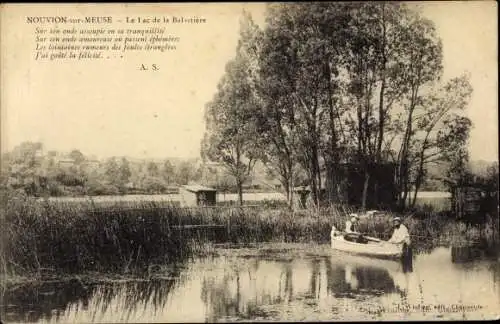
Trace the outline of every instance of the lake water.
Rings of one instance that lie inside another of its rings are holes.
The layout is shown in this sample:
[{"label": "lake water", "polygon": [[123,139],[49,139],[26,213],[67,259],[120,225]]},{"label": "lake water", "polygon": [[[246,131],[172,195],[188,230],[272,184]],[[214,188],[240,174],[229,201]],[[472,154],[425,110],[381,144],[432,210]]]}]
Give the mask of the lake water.
[{"label": "lake water", "polygon": [[89,284],[78,281],[22,286],[3,292],[2,316],[3,322],[48,322],[52,323],[85,322],[205,322],[249,321],[384,320],[442,319],[487,319],[500,318],[500,267],[498,261],[483,259],[480,252],[466,249],[437,248],[426,254],[415,255],[412,270],[404,272],[400,263],[352,256],[333,251],[326,245],[277,244],[234,249],[218,248],[213,256],[195,259],[181,265],[168,277],[151,280]]},{"label": "lake water", "polygon": [[[111,196],[97,196],[91,197],[95,201],[111,202],[124,201],[179,201],[182,197],[177,194],[161,194],[159,195],[133,195]],[[262,193],[256,192],[258,193],[244,193],[242,198],[246,201],[278,200],[286,200],[286,196],[279,192],[266,192]],[[424,192],[417,192],[417,198],[424,199],[448,199],[452,196],[447,192]],[[233,193],[228,193],[226,194],[217,192],[217,201],[238,201],[238,195]],[[49,200],[58,201],[84,201],[90,199],[87,197],[50,197]]]},{"label": "lake water", "polygon": [[[133,195],[111,196],[95,196],[91,198],[97,202],[108,202],[131,201],[179,201],[183,198],[178,194],[161,194],[159,195]],[[286,200],[286,196],[278,192],[271,192],[267,193],[244,193],[243,197],[245,201],[261,201],[266,199],[269,200]],[[238,195],[233,193],[217,193],[217,201],[238,201]],[[51,197],[50,200],[57,201],[84,201],[88,199],[88,197]]]}]

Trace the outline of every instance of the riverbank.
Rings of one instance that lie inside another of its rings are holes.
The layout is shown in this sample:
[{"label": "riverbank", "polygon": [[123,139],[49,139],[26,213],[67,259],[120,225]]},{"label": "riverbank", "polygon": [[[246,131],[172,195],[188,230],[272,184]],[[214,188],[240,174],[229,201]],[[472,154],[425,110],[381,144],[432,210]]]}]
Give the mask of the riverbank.
[{"label": "riverbank", "polygon": [[[152,202],[137,202],[124,208],[118,203],[104,209],[97,209],[91,204],[68,204],[41,202],[26,196],[7,195],[2,197],[1,212],[3,230],[0,260],[0,272],[4,278],[38,278],[43,281],[44,276],[77,275],[84,273],[95,273],[119,275],[143,273],[152,267],[175,264],[195,254],[210,250],[212,244],[225,243],[257,243],[261,242],[290,243],[304,242],[322,244],[329,242],[332,224],[341,229],[352,209],[340,206],[334,206],[317,211],[305,210],[292,212],[285,208],[260,207],[256,208],[222,207],[185,209],[170,205],[159,205]],[[494,219],[482,226],[466,225],[449,218],[440,213],[429,213],[422,218],[401,214],[410,232],[415,246],[423,249],[439,245],[470,244],[483,241],[492,242],[498,239],[498,226]],[[360,230],[370,236],[386,239],[391,235],[391,221],[394,214],[385,213],[380,216],[361,220]]]}]

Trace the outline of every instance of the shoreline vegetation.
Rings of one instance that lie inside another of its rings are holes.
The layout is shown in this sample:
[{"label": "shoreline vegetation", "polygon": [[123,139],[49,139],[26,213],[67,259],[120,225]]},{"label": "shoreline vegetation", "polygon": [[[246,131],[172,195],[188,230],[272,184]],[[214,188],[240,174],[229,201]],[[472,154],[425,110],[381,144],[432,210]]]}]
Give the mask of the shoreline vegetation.
[{"label": "shoreline vegetation", "polygon": [[[296,243],[329,244],[332,225],[342,229],[349,213],[357,211],[346,206],[332,206],[325,208],[292,211],[285,207],[271,204],[260,206],[218,206],[210,208],[182,208],[164,203],[135,201],[126,207],[120,202],[97,208],[90,200],[79,204],[43,201],[12,191],[2,193],[1,212],[3,230],[0,261],[0,271],[3,279],[1,286],[15,285],[25,282],[78,279],[85,281],[100,280],[126,280],[133,277],[150,278],[167,273],[166,269],[194,256],[207,255],[214,252],[214,247],[221,244]],[[475,225],[467,224],[456,220],[446,213],[427,210],[419,213],[399,213],[409,230],[415,250],[427,250],[437,246],[456,246],[479,245],[491,251],[498,251],[498,220],[489,216],[485,224]],[[391,220],[395,213],[385,212],[378,216],[360,219],[360,231],[370,236],[388,240],[391,233]]]}]

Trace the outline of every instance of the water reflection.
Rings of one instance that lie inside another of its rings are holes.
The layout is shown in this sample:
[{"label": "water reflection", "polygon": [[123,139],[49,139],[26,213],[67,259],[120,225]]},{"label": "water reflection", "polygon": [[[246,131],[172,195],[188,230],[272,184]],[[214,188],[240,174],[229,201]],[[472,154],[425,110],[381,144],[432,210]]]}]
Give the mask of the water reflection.
[{"label": "water reflection", "polygon": [[79,281],[73,280],[68,282],[32,284],[7,290],[2,295],[2,318],[8,321],[19,322],[36,322],[44,318],[58,317],[65,311],[68,304],[83,302],[85,306],[87,306],[95,291],[92,286],[84,286]]},{"label": "water reflection", "polygon": [[[25,287],[5,292],[3,297],[2,318],[7,322],[204,322],[258,319],[276,320],[381,319],[401,319],[401,313],[374,314],[370,309],[389,308],[394,305],[447,304],[481,304],[484,308],[475,313],[459,314],[445,314],[448,319],[456,315],[464,318],[496,315],[500,300],[498,282],[498,264],[476,262],[470,267],[464,268],[456,257],[467,252],[443,248],[415,258],[414,271],[408,272],[398,263],[330,253],[322,256],[313,255],[288,257],[281,255],[261,257],[222,256],[199,259],[191,263],[181,272],[177,280],[159,280],[91,285],[85,285],[77,281],[34,287]],[[424,314],[409,311],[405,318],[426,318]],[[432,314],[437,317],[445,315]]]}]

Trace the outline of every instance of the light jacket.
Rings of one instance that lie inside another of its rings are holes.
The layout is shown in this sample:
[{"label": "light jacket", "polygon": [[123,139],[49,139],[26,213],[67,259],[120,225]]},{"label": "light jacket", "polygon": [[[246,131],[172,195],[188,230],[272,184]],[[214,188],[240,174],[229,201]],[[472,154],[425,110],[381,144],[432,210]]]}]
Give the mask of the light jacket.
[{"label": "light jacket", "polygon": [[389,240],[388,242],[393,243],[403,243],[410,244],[410,236],[407,227],[401,223],[400,227],[395,229],[392,236]]}]

